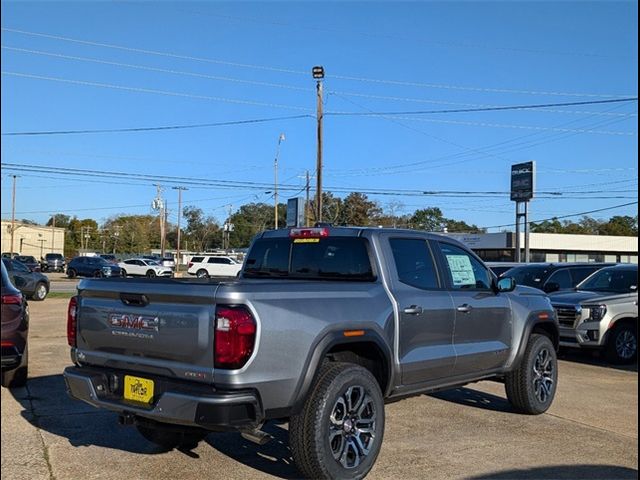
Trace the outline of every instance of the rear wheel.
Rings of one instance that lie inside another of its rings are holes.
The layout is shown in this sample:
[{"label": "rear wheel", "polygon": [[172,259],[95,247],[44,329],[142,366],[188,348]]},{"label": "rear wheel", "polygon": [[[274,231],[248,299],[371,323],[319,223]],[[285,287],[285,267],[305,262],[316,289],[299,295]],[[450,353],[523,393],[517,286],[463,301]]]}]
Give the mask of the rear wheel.
[{"label": "rear wheel", "polygon": [[540,414],[545,412],[550,406],[554,398],[557,386],[558,375],[557,370],[557,357],[553,343],[547,336],[539,334],[532,334],[527,344],[524,356],[519,366],[513,371],[505,374],[505,387],[508,400],[518,411],[528,414]]},{"label": "rear wheel", "polygon": [[147,440],[167,450],[178,448],[192,449],[196,447],[198,443],[206,437],[209,432],[197,429],[189,430],[180,430],[171,428],[159,423],[141,425],[136,425],[138,432]]},{"label": "rear wheel", "polygon": [[376,380],[367,369],[350,363],[330,363],[322,367],[302,411],[290,418],[289,433],[291,450],[298,469],[306,477],[316,479],[360,479],[365,477],[372,467],[379,453],[383,438],[384,428],[384,406],[382,393]]},{"label": "rear wheel", "polygon": [[46,297],[48,293],[48,290],[45,284],[46,283],[41,282],[36,285],[35,291],[32,297],[33,300],[39,301],[43,301]]},{"label": "rear wheel", "polygon": [[208,272],[204,269],[201,269],[197,271],[196,276],[199,278],[209,278],[209,276]]},{"label": "rear wheel", "polygon": [[609,362],[616,364],[621,364],[630,363],[637,358],[637,329],[634,325],[623,323],[615,326],[609,335],[605,351],[606,357]]},{"label": "rear wheel", "polygon": [[77,272],[73,269],[72,268],[67,270],[67,274],[68,278],[75,278],[77,276]]}]

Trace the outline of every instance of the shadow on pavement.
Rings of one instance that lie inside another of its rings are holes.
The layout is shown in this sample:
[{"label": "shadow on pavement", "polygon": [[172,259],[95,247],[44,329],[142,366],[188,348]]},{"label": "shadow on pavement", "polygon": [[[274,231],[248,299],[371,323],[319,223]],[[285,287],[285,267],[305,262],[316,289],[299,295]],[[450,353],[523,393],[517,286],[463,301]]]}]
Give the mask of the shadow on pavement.
[{"label": "shadow on pavement", "polygon": [[604,367],[618,370],[634,372],[638,372],[638,366],[637,362],[625,365],[615,365],[607,362],[602,352],[595,350],[597,351],[582,350],[570,348],[562,348],[558,355],[558,359],[571,362]]},{"label": "shadow on pavement", "polygon": [[582,465],[561,465],[537,467],[527,469],[499,471],[484,475],[468,477],[468,480],[531,480],[536,479],[573,480],[577,479],[584,480],[594,479],[592,480],[634,479],[638,479],[638,471],[630,468],[607,465]]},{"label": "shadow on pavement", "polygon": [[288,431],[279,424],[270,422],[262,429],[274,437],[267,445],[260,446],[246,440],[236,433],[220,433],[208,436],[206,441],[214,448],[230,458],[256,470],[284,479],[295,479],[301,477],[294,464],[288,442]]},{"label": "shadow on pavement", "polygon": [[72,399],[67,395],[64,380],[62,374],[29,378],[26,388],[12,389],[11,393],[20,404],[23,409],[20,413],[26,420],[37,428],[67,439],[72,446],[88,446],[92,445],[142,454],[163,453],[156,446],[146,441],[132,428],[119,426],[115,414],[96,409],[82,402]]},{"label": "shadow on pavement", "polygon": [[431,394],[428,396],[453,403],[494,411],[498,411],[508,413],[516,413],[510,403],[506,398],[497,396],[492,394],[464,387],[453,389]]}]

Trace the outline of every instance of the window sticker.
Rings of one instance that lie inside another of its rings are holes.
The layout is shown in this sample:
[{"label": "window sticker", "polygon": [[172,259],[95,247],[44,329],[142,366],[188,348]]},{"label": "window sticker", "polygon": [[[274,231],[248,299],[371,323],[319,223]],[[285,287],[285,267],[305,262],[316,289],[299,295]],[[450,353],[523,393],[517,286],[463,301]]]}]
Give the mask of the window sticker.
[{"label": "window sticker", "polygon": [[454,286],[471,285],[475,285],[475,277],[472,265],[469,257],[465,255],[446,255],[449,266],[452,276]]}]

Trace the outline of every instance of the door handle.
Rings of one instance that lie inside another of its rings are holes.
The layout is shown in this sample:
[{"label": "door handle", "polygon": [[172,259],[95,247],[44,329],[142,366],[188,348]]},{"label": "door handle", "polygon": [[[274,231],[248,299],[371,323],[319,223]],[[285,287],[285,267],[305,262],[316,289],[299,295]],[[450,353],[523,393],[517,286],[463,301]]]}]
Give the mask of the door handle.
[{"label": "door handle", "polygon": [[464,313],[470,313],[473,308],[473,307],[467,304],[464,304],[459,306],[455,309],[459,312]]},{"label": "door handle", "polygon": [[423,308],[420,306],[414,305],[410,305],[412,306],[403,309],[403,313],[411,315],[419,315],[423,313]]}]

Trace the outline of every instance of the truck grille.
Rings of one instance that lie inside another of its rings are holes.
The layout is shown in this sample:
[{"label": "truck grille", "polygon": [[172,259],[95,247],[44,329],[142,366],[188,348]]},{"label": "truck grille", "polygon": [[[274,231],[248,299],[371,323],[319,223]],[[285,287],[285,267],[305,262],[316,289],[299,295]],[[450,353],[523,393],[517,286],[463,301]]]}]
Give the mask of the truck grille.
[{"label": "truck grille", "polygon": [[577,321],[580,317],[581,313],[579,309],[574,306],[553,306],[560,325],[562,327],[575,328]]}]

